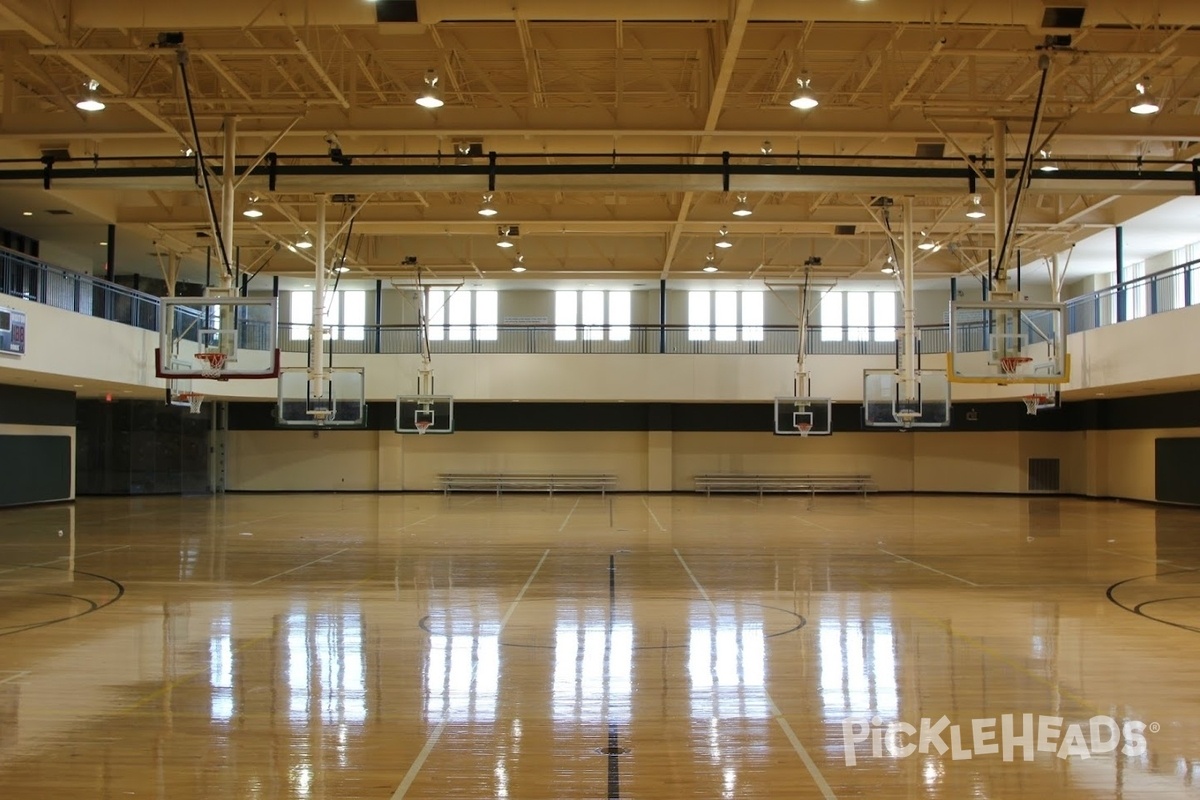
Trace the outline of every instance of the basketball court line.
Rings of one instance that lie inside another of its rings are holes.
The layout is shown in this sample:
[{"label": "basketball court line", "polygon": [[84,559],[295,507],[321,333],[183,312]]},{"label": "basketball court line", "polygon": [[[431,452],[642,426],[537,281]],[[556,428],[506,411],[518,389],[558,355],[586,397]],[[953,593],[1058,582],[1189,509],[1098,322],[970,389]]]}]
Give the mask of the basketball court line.
[{"label": "basketball court line", "polygon": [[15,681],[32,673],[28,671],[21,671],[19,672],[14,672],[10,674],[4,673],[0,673],[1,674],[7,674],[7,677],[0,678],[0,685]]},{"label": "basketball court line", "polygon": [[[434,729],[392,796],[390,800],[401,800],[413,783],[433,749],[442,735],[449,721],[449,711],[445,711],[439,723]],[[497,632],[497,637],[502,633],[512,615],[539,572],[551,550],[547,548],[501,620]],[[475,682],[479,661],[474,661],[469,685]]]},{"label": "basketball court line", "polygon": [[249,584],[251,586],[256,586],[274,579],[305,568],[326,560],[342,553],[346,552],[349,548],[344,548],[335,552],[298,566]]},{"label": "basketball court line", "polygon": [[48,561],[8,568],[0,571],[0,575],[11,573],[33,568],[49,566],[65,560],[78,559],[129,548],[132,545],[123,545],[73,556],[60,556]]},{"label": "basketball court line", "polygon": [[930,571],[979,589],[980,585],[968,580],[937,569],[933,567],[899,555],[879,547],[879,551],[892,557]]},{"label": "basketball court line", "polygon": [[[813,779],[825,800],[838,800],[836,795],[786,719],[766,689],[764,684],[763,695],[774,719],[779,726]],[[715,605],[684,559],[679,550],[675,547],[674,551],[677,558],[706,602],[716,611]]]},{"label": "basketball court line", "polygon": [[435,514],[411,523],[406,524],[397,529],[397,532],[402,532],[411,527],[422,524],[437,517],[439,514]]},{"label": "basketball court line", "polygon": [[792,515],[792,518],[797,520],[805,524],[830,533],[834,532],[833,529],[821,525],[798,515]]},{"label": "basketball court line", "polygon": [[563,531],[567,525],[576,508],[577,508],[583,496],[580,496],[570,510],[567,515],[559,529],[559,533]]},{"label": "basketball court line", "polygon": [[1164,559],[1149,559],[1131,555],[1112,550],[1104,549],[1097,549],[1095,552],[1107,554],[1131,560],[1139,561],[1145,563],[1160,565],[1181,566],[1186,566]]},{"label": "basketball court line", "polygon": [[661,532],[666,532],[667,528],[663,527],[661,523],[650,507],[644,495],[641,500],[655,524]]}]

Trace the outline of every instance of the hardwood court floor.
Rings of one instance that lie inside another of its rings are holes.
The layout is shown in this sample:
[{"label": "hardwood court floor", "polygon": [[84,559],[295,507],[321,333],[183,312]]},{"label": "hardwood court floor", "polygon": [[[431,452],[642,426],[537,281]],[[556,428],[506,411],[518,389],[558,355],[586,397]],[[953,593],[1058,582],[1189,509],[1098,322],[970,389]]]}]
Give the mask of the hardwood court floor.
[{"label": "hardwood court floor", "polygon": [[[908,496],[771,498],[620,495],[610,504],[597,496],[233,495],[222,498],[84,499],[75,505],[0,511],[0,798],[101,798],[509,798],[524,800],[579,798],[1200,798],[1200,544],[1198,511],[1086,500]],[[1144,722],[1145,753],[1132,736],[1113,741],[1114,729]],[[1053,752],[1035,752],[1015,739],[1034,730]],[[886,726],[934,726],[917,752],[920,736]],[[1007,742],[999,724],[972,723],[1016,714]],[[1012,757],[987,751],[989,730]],[[957,756],[943,714],[962,740]]]}]

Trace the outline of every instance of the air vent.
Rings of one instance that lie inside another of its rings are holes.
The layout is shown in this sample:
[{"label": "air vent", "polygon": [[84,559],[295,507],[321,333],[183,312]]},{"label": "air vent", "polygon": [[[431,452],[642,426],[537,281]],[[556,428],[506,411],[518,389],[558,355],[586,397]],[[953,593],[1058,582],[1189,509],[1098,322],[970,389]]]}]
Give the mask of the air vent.
[{"label": "air vent", "polygon": [[928,159],[939,159],[944,156],[945,148],[944,142],[918,142],[916,146],[916,150],[915,154],[917,158]]},{"label": "air vent", "polygon": [[416,0],[376,0],[375,7],[377,22],[382,23],[410,23],[418,21],[418,13]]},{"label": "air vent", "polygon": [[852,225],[834,225],[834,235],[839,236],[853,236],[856,232],[856,226]]},{"label": "air vent", "polygon": [[71,211],[63,209],[48,209],[45,213],[53,215],[57,215],[64,216],[74,214]]},{"label": "air vent", "polygon": [[1056,458],[1029,458],[1028,463],[1028,475],[1027,490],[1031,492],[1060,492],[1060,460]]},{"label": "air vent", "polygon": [[1082,27],[1085,11],[1085,7],[1073,7],[1051,6],[1044,9],[1041,28],[1050,29],[1071,29],[1076,30]]}]

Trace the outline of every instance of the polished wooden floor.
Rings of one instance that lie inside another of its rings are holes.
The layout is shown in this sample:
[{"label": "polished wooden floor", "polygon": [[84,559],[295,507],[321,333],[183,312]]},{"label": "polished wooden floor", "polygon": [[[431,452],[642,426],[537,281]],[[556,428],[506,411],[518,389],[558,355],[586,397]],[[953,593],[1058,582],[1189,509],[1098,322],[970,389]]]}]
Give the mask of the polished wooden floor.
[{"label": "polished wooden floor", "polygon": [[[237,495],[220,498],[102,499],[0,512],[0,798],[100,798],[554,798],[1200,798],[1200,511],[1101,501],[965,497],[769,498],[620,495],[610,502],[597,496]],[[1008,715],[1049,729],[1047,752],[1008,742],[1010,758],[974,743],[972,724]],[[888,726],[943,718],[962,734],[957,753],[948,729],[920,741]],[[1091,731],[1092,718],[1145,725],[1143,753],[1132,736]]]}]

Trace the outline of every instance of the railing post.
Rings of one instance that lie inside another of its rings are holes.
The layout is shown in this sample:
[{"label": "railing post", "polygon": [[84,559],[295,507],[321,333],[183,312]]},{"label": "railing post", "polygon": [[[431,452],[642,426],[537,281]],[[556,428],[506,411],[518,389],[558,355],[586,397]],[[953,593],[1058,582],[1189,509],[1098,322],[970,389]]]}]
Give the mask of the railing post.
[{"label": "railing post", "polygon": [[667,304],[666,283],[666,279],[660,279],[659,328],[659,353],[663,354],[667,352],[666,343],[666,318]]},{"label": "railing post", "polygon": [[374,345],[374,353],[378,354],[382,352],[382,280],[377,278],[375,290],[375,322]]}]

